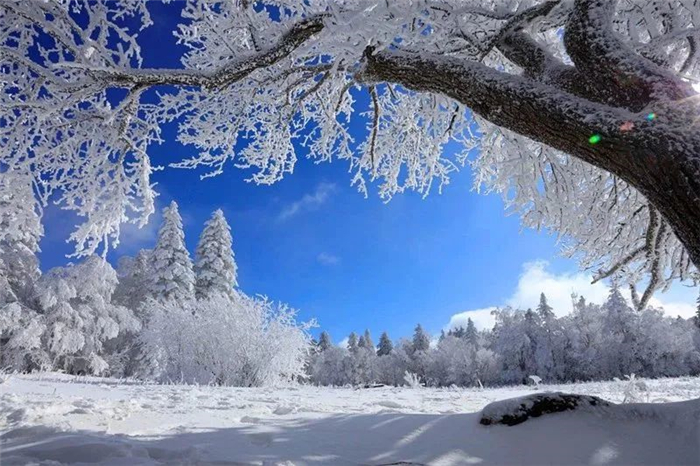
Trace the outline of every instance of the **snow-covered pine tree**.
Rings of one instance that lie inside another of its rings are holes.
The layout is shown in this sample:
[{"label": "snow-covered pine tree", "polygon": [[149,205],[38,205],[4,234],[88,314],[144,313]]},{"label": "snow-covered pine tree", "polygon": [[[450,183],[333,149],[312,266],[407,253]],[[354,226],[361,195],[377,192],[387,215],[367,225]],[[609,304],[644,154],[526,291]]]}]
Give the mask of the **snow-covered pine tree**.
[{"label": "snow-covered pine tree", "polygon": [[348,335],[347,349],[351,352],[356,352],[358,348],[358,340],[357,335],[355,332],[351,332],[349,336]]},{"label": "snow-covered pine tree", "polygon": [[323,331],[320,335],[318,345],[319,350],[322,352],[327,350],[332,346],[332,342],[329,334],[325,331]]},{"label": "snow-covered pine tree", "polygon": [[372,339],[370,331],[366,329],[363,335],[363,344],[358,346],[370,349],[370,350],[375,351],[375,346]]},{"label": "snow-covered pine tree", "polygon": [[360,335],[359,337],[357,347],[358,345],[358,349],[365,349],[366,347],[366,345],[364,335]]},{"label": "snow-covered pine tree", "polygon": [[478,332],[474,323],[472,319],[468,318],[464,336],[465,340],[476,348],[478,345]]},{"label": "snow-covered pine tree", "polygon": [[40,275],[40,271],[36,254],[39,250],[39,242],[44,233],[32,184],[32,177],[28,174],[10,170],[0,173],[0,305],[9,302],[19,301],[26,304],[33,292],[33,286]]},{"label": "snow-covered pine tree", "polygon": [[196,252],[196,261],[195,268],[196,280],[195,291],[198,299],[208,298],[216,294],[222,294],[233,299],[233,290],[237,285],[237,268],[232,247],[232,238],[229,226],[221,209],[214,212],[211,218],[207,221],[200,237]]},{"label": "snow-covered pine tree", "polygon": [[430,348],[430,341],[429,337],[425,332],[420,324],[418,324],[415,329],[412,342],[413,352],[426,351]]},{"label": "snow-covered pine tree", "polygon": [[537,311],[539,315],[542,320],[550,320],[554,317],[553,308],[548,304],[547,300],[546,295],[542,292],[540,296],[540,301],[538,306]]},{"label": "snow-covered pine tree", "polygon": [[377,353],[378,356],[385,356],[391,354],[393,349],[393,345],[387,333],[388,332],[383,332],[380,337]]},{"label": "snow-covered pine tree", "polygon": [[174,200],[170,205],[163,210],[163,223],[159,231],[157,243],[153,251],[153,281],[151,287],[153,298],[160,302],[168,300],[183,301],[190,299],[194,296],[195,277],[192,262],[185,244],[182,221],[177,204]]},{"label": "snow-covered pine tree", "polygon": [[127,307],[133,310],[138,314],[142,304],[151,296],[152,290],[153,266],[152,262],[153,250],[147,249],[142,249],[137,253],[135,257],[120,257],[117,273],[119,281],[113,297],[114,303]]}]

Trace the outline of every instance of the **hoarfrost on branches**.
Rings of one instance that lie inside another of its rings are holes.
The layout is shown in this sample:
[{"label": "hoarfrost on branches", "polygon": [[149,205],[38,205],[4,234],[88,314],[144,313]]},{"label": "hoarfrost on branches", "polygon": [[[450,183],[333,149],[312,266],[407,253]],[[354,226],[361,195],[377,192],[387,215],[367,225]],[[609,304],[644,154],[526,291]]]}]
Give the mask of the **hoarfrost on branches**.
[{"label": "hoarfrost on branches", "polygon": [[264,298],[250,297],[235,291],[233,300],[224,295],[217,295],[207,299],[180,304],[169,301],[163,304],[152,300],[149,321],[140,337],[146,353],[155,354],[156,374],[160,380],[190,383],[247,386],[272,385],[302,377],[309,340],[308,329],[315,323],[297,324],[295,320],[296,311],[282,305],[276,305]]},{"label": "hoarfrost on branches", "polygon": [[[471,156],[478,187],[503,193],[511,211],[523,215],[525,225],[552,229],[560,233],[565,252],[579,255],[583,265],[597,269],[599,278],[610,277],[633,285],[648,275],[650,283],[641,295],[633,290],[638,308],[644,308],[654,290],[693,276],[700,258],[698,159],[697,100],[691,85],[700,72],[697,44],[700,6],[696,0],[595,0],[383,1],[187,2],[174,36],[187,50],[178,69],[143,69],[138,32],[151,24],[146,2],[19,1],[11,0],[0,4],[0,109],[0,162],[13,169],[34,172],[41,201],[55,195],[59,204],[87,218],[72,235],[79,255],[93,252],[101,242],[116,241],[122,221],[145,222],[153,209],[154,192],[148,148],[160,141],[162,124],[175,122],[180,142],[198,148],[196,158],[174,162],[174,166],[205,169],[204,176],[217,175],[229,163],[251,171],[251,181],[268,185],[291,173],[300,154],[319,162],[337,158],[348,162],[354,183],[364,193],[373,181],[384,199],[409,189],[424,194],[449,182],[451,173]],[[351,121],[364,122],[365,132],[350,131]]]}]

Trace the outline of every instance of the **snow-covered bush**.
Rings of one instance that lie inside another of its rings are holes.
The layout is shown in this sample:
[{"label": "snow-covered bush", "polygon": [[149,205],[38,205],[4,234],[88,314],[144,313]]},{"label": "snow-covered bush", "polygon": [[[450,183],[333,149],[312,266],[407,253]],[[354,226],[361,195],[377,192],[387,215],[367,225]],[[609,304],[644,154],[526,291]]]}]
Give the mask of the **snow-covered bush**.
[{"label": "snow-covered bush", "polygon": [[625,375],[626,382],[623,387],[623,395],[622,403],[633,403],[648,402],[648,388],[646,384],[643,380],[638,379],[634,373]]},{"label": "snow-covered bush", "polygon": [[531,382],[533,386],[534,384],[535,389],[538,389],[540,384],[541,384],[542,380],[539,376],[535,375],[531,375],[527,377]]},{"label": "snow-covered bush", "polygon": [[308,330],[313,323],[300,324],[296,322],[296,311],[284,305],[275,304],[264,298],[252,297],[236,292],[232,300],[221,295],[198,301],[191,301],[183,303],[170,300],[160,303],[153,300],[147,304],[150,317],[140,338],[146,354],[153,356],[156,377],[162,381],[181,381],[187,383],[210,384],[241,386],[264,386],[294,379],[303,375],[306,355],[309,348],[310,338]]},{"label": "snow-covered bush", "polygon": [[55,368],[77,373],[102,374],[109,368],[104,358],[103,344],[107,341],[115,338],[123,332],[137,333],[141,326],[131,310],[111,303],[111,297],[117,285],[117,275],[113,268],[101,257],[91,256],[80,264],[51,270],[40,279],[37,285],[37,300],[42,310],[46,330],[43,337],[45,347]]},{"label": "snow-covered bush", "polygon": [[407,386],[414,389],[423,387],[423,383],[422,383],[420,378],[417,374],[407,371],[404,374],[404,381]]},{"label": "snow-covered bush", "polygon": [[42,344],[42,337],[47,329],[44,316],[29,308],[17,302],[13,302],[0,307],[0,368],[22,371],[29,371],[37,369],[51,369],[50,359]]},{"label": "snow-covered bush", "polygon": [[348,353],[347,349],[335,346],[331,346],[326,349],[318,353],[311,363],[310,370],[311,381],[316,384],[328,386],[341,386],[348,383],[348,379],[344,372],[344,360],[348,357]]}]

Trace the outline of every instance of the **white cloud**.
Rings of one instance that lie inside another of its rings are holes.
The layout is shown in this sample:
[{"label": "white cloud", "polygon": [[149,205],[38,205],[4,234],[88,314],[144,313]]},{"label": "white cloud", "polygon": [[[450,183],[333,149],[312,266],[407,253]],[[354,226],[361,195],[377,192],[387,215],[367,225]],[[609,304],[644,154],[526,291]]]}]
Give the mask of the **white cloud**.
[{"label": "white cloud", "polygon": [[330,266],[337,265],[340,261],[340,257],[324,252],[317,255],[317,262],[325,266]]},{"label": "white cloud", "polygon": [[468,318],[471,318],[478,329],[492,328],[495,323],[494,316],[490,313],[497,308],[495,307],[488,307],[490,308],[477,309],[463,312],[456,314],[451,317],[446,329],[451,329],[461,327],[466,328]]},{"label": "white cloud", "polygon": [[581,272],[556,275],[546,270],[549,264],[544,260],[524,264],[523,271],[520,276],[516,290],[510,298],[505,301],[506,305],[521,309],[534,308],[538,305],[541,293],[545,294],[549,303],[553,308],[555,313],[559,316],[565,315],[573,311],[572,300],[572,293],[585,297],[587,301],[595,303],[603,303],[609,294],[609,289],[607,285],[601,282],[591,284],[592,279],[590,275]]},{"label": "white cloud", "polygon": [[278,221],[283,221],[295,216],[305,211],[309,211],[317,209],[327,201],[337,188],[336,184],[323,182],[319,184],[313,193],[306,194],[300,199],[288,205],[282,210],[278,216]]},{"label": "white cloud", "polygon": [[119,246],[115,249],[121,254],[131,254],[143,248],[153,248],[156,242],[157,234],[162,222],[162,210],[157,203],[155,211],[151,216],[148,223],[140,228],[135,224],[130,223],[122,225],[119,240]]},{"label": "white cloud", "polygon": [[654,307],[662,307],[667,315],[674,317],[679,316],[685,318],[689,318],[697,314],[697,306],[688,302],[663,301],[655,297],[650,300],[650,305]]},{"label": "white cloud", "polygon": [[337,346],[341,348],[347,348],[348,343],[349,339],[348,337],[345,337],[337,343]]},{"label": "white cloud", "polygon": [[[549,303],[558,317],[568,314],[573,311],[572,300],[572,294],[584,296],[588,302],[601,304],[607,299],[610,289],[605,283],[600,282],[592,284],[592,277],[584,272],[554,274],[546,270],[549,264],[545,261],[537,261],[524,264],[516,288],[511,296],[503,300],[500,305],[521,309],[534,308],[538,305],[541,293],[545,294]],[[695,314],[696,309],[693,297],[697,290],[685,287],[672,287],[671,292],[651,298],[650,305],[663,308],[666,314],[673,317],[679,316],[687,318]],[[467,319],[471,317],[478,329],[491,328],[495,322],[491,313],[495,306],[486,308],[465,311],[453,315],[444,329],[466,326]],[[623,290],[623,294],[629,300],[629,294],[628,290]]]}]

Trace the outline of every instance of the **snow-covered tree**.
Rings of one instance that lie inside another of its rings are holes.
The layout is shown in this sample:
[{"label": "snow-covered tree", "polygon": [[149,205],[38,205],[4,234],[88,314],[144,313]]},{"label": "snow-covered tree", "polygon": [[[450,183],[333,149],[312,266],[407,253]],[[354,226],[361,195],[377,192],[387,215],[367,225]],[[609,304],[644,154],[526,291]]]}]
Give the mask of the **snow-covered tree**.
[{"label": "snow-covered tree", "polygon": [[344,362],[348,356],[348,350],[335,346],[330,346],[329,348],[319,353],[312,363],[311,368],[311,380],[314,384],[329,386],[342,386],[348,384],[349,382],[344,371]]},{"label": "snow-covered tree", "polygon": [[142,249],[137,253],[135,257],[123,257],[119,259],[117,271],[118,283],[113,296],[113,300],[116,304],[120,304],[133,310],[139,315],[143,303],[150,297],[153,290],[152,279],[153,277],[152,250]]},{"label": "snow-covered tree", "polygon": [[162,302],[166,300],[187,301],[194,296],[195,277],[189,253],[186,247],[181,217],[179,213],[177,204],[174,200],[170,205],[163,210],[163,222],[158,234],[158,239],[152,255],[153,278],[151,282],[151,292],[154,299]]},{"label": "snow-covered tree", "polygon": [[[478,188],[502,193],[510,210],[521,214],[526,226],[551,228],[563,235],[566,254],[578,255],[583,265],[599,269],[598,278],[613,277],[635,284],[645,275],[650,278],[637,306],[646,307],[653,291],[674,280],[690,278],[700,261],[698,145],[696,93],[691,84],[700,75],[698,0],[464,0],[338,3],[327,0],[269,1],[261,9],[258,2],[187,3],[174,33],[185,49],[180,68],[144,69],[139,32],[152,22],[144,2],[1,2],[0,7],[0,68],[6,92],[0,93],[4,119],[0,134],[0,163],[15,170],[34,169],[43,203],[53,194],[59,204],[84,216],[87,221],[72,235],[79,253],[91,253],[103,239],[114,239],[124,218],[143,223],[153,210],[154,192],[148,146],[161,140],[161,124],[176,121],[179,142],[197,146],[198,156],[178,163],[179,167],[208,169],[206,176],[218,174],[229,161],[252,170],[251,180],[269,185],[292,172],[300,150],[315,160],[348,160],[355,184],[363,191],[375,180],[384,199],[411,188],[425,194],[436,185],[443,186],[460,163],[471,162]],[[369,114],[364,135],[349,129]],[[452,143],[459,150],[443,150]]]},{"label": "snow-covered tree", "polygon": [[467,326],[465,330],[464,339],[475,348],[477,348],[479,344],[479,335],[473,320],[469,317],[467,320]]},{"label": "snow-covered tree", "polygon": [[351,352],[356,352],[359,346],[358,341],[357,335],[355,332],[351,332],[348,337],[347,344],[347,349]]},{"label": "snow-covered tree", "polygon": [[551,319],[554,317],[553,308],[548,304],[547,299],[544,293],[540,293],[540,300],[537,309],[540,319],[545,320]]},{"label": "snow-covered tree", "polygon": [[374,352],[376,351],[374,343],[372,339],[370,331],[366,329],[362,337],[363,337],[363,344],[360,345],[358,341],[358,346],[368,349],[372,350]]},{"label": "snow-covered tree", "polygon": [[40,275],[38,260],[36,254],[39,250],[39,242],[44,233],[33,188],[33,178],[28,172],[0,171],[0,306],[8,302],[20,301],[26,304],[33,292],[33,286]]},{"label": "snow-covered tree", "polygon": [[393,344],[387,333],[388,332],[383,332],[380,337],[377,353],[378,356],[386,356],[392,353],[393,348]]},{"label": "snow-covered tree", "polygon": [[91,256],[79,264],[52,269],[42,276],[36,287],[38,301],[43,312],[46,329],[44,336],[44,345],[51,358],[54,367],[76,373],[86,373],[101,374],[109,371],[108,356],[104,350],[104,343],[115,338],[123,332],[135,333],[141,328],[140,323],[129,309],[111,303],[111,297],[117,285],[117,276],[115,271],[102,257]]},{"label": "snow-covered tree", "polygon": [[332,341],[329,334],[325,331],[323,331],[320,335],[318,345],[319,350],[322,352],[327,350],[331,347],[333,346]]},{"label": "snow-covered tree", "polygon": [[49,370],[53,367],[50,355],[46,351],[42,338],[46,331],[46,320],[43,314],[39,313],[23,304],[15,301],[0,306],[0,367],[20,371]]},{"label": "snow-covered tree", "polygon": [[265,299],[249,297],[236,291],[233,301],[224,294],[196,301],[192,300],[183,304],[170,300],[160,303],[152,300],[151,318],[140,337],[146,354],[154,355],[155,368],[154,374],[157,379],[163,381],[181,381],[187,383],[251,386],[271,385],[302,377],[310,342],[308,330],[313,323],[301,324],[296,321],[296,311],[284,305],[276,305]]},{"label": "snow-covered tree", "polygon": [[421,324],[418,324],[415,328],[412,341],[412,349],[414,353],[420,352],[424,352],[428,350],[430,346],[430,338],[426,332],[422,328]]},{"label": "snow-covered tree", "polygon": [[237,268],[234,258],[230,228],[224,216],[223,211],[219,209],[214,212],[211,219],[207,221],[200,237],[196,252],[196,262],[195,266],[196,282],[195,289],[197,297],[201,299],[213,296],[215,294],[221,294],[233,298],[234,289],[237,285]]}]

